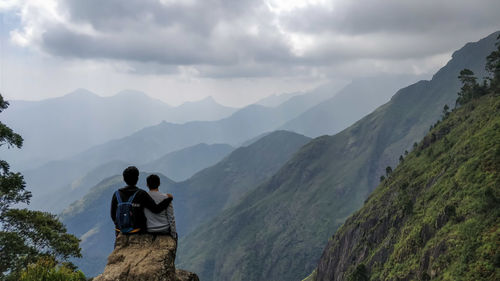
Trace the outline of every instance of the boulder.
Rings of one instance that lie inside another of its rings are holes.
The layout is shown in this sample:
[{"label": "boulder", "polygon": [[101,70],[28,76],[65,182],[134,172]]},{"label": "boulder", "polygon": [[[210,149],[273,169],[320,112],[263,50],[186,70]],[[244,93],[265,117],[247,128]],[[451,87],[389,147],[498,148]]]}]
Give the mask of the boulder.
[{"label": "boulder", "polygon": [[108,258],[107,264],[102,274],[93,279],[93,281],[200,281],[196,274],[182,270],[176,270],[175,266],[175,262],[177,243],[172,237],[162,235],[156,236],[148,234],[130,235],[120,235],[116,239],[115,248]]}]

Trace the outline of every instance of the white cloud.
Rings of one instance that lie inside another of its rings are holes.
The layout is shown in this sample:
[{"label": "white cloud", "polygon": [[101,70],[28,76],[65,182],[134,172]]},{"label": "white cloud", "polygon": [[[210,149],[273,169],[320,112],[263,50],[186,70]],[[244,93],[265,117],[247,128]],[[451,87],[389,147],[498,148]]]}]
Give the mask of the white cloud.
[{"label": "white cloud", "polygon": [[[17,1],[5,0],[0,3],[0,12],[14,14],[19,18],[19,25],[10,31],[10,40],[12,44],[48,61],[52,59],[50,69],[56,73],[79,67],[86,69],[92,65],[92,72],[115,77],[115,82],[143,90],[161,85],[160,81],[169,81],[170,86],[192,99],[200,98],[188,91],[204,91],[203,87],[213,89],[212,81],[224,81],[230,85],[218,88],[223,91],[246,85],[245,79],[261,82],[269,87],[266,93],[290,89],[286,84],[293,80],[300,81],[292,84],[298,89],[309,87],[329,78],[349,79],[355,76],[383,73],[420,73],[437,70],[451,53],[467,42],[477,40],[500,28],[500,18],[496,15],[500,7],[500,1],[492,0],[467,1],[437,0],[400,1],[396,0],[257,0],[126,0],[23,0]],[[104,86],[94,81],[86,82],[106,93],[121,86]],[[93,77],[82,70],[69,73]],[[84,78],[67,78],[76,84]],[[254,91],[263,91],[262,87],[255,87]],[[153,92],[160,93],[160,89],[154,88]],[[73,85],[74,89],[86,85]]]}]

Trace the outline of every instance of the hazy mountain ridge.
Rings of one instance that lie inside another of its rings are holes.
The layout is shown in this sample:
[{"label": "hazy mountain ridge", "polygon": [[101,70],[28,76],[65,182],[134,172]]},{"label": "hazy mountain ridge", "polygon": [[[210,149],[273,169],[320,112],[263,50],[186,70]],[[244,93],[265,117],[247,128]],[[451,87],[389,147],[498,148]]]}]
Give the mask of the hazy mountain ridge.
[{"label": "hazy mountain ridge", "polygon": [[236,203],[246,193],[270,177],[285,163],[290,159],[299,148],[309,142],[310,138],[289,131],[275,131],[248,146],[238,148],[217,164],[201,171],[185,181],[176,184],[173,190],[177,195],[176,205],[184,211],[179,216],[178,230],[181,235],[186,234],[199,224],[209,220],[222,210]]},{"label": "hazy mountain ridge", "polygon": [[184,181],[199,171],[207,167],[209,167],[217,163],[234,150],[234,147],[227,144],[214,144],[210,145],[203,143],[169,153],[157,159],[143,165],[139,165],[139,170],[150,172],[158,172],[163,174],[175,181]]},{"label": "hazy mountain ridge", "polygon": [[157,99],[151,98],[142,92],[129,90],[120,92],[114,96],[102,97],[84,89],[79,89],[64,96],[40,101],[12,101],[9,110],[4,116],[5,122],[22,134],[25,139],[25,143],[22,150],[13,152],[7,151],[7,156],[21,169],[32,168],[48,161],[68,157],[91,147],[113,139],[124,137],[144,127],[155,125],[164,120],[176,123],[183,123],[195,120],[216,120],[229,116],[237,109],[223,106],[216,103],[213,99],[209,98],[196,102],[185,103],[177,107],[173,107]]},{"label": "hazy mountain ridge", "polygon": [[202,280],[297,280],[305,277],[313,270],[327,240],[352,212],[358,209],[384,173],[387,166],[396,164],[400,154],[411,147],[413,142],[420,140],[430,127],[440,116],[444,104],[453,105],[460,86],[457,75],[464,68],[472,69],[478,77],[484,76],[485,57],[493,50],[498,32],[475,43],[469,43],[453,55],[453,59],[435,75],[431,81],[421,81],[398,91],[388,103],[382,106],[347,129],[334,136],[317,138],[305,146],[269,180],[244,197],[238,204],[227,210],[212,221],[198,228],[181,241],[187,250],[179,254],[179,263],[185,268],[196,271]]},{"label": "hazy mountain ridge", "polygon": [[340,280],[350,280],[356,276],[365,276],[367,280],[427,280],[443,278],[453,280],[496,280],[500,277],[498,273],[498,255],[494,249],[498,250],[500,202],[500,156],[500,96],[487,95],[451,113],[447,118],[432,129],[413,152],[408,155],[387,179],[382,182],[365,203],[362,209],[353,214],[329,241],[320,260],[317,270],[307,280],[313,281]]},{"label": "hazy mountain ridge", "polygon": [[[225,144],[216,144],[212,145],[200,144],[169,153],[151,162],[139,165],[119,160],[114,160],[93,168],[88,165],[84,167],[91,170],[83,176],[79,176],[81,172],[73,166],[78,165],[62,161],[50,163],[58,166],[54,167],[65,173],[56,178],[51,178],[41,184],[48,186],[51,184],[61,185],[66,184],[61,188],[46,189],[44,193],[38,195],[38,199],[34,204],[43,204],[43,208],[52,212],[59,212],[65,209],[71,203],[83,197],[90,189],[101,181],[113,175],[121,174],[124,168],[131,165],[136,165],[141,171],[161,173],[174,180],[183,180],[193,175],[197,172],[216,163],[231,152],[234,148]],[[49,167],[37,171],[44,174],[37,176],[40,178],[45,178],[46,174],[50,174],[53,167]]]},{"label": "hazy mountain ridge", "polygon": [[[239,110],[227,118],[216,121],[195,121],[182,124],[176,124],[164,122],[157,125],[144,128],[127,137],[110,141],[63,160],[50,162],[36,169],[23,172],[27,183],[35,195],[32,201],[32,205],[43,209],[45,205],[39,199],[42,190],[52,192],[65,187],[91,170],[110,161],[120,161],[134,164],[139,166],[155,160],[164,155],[184,148],[202,143],[212,144],[217,143],[224,143],[235,146],[265,132],[272,131],[325,98],[335,93],[330,92],[326,86],[308,94],[293,97],[279,106],[273,108],[256,105],[251,105]],[[55,174],[60,176],[55,178],[51,176]]]},{"label": "hazy mountain ridge", "polygon": [[[202,170],[189,179],[180,183],[175,183],[161,174],[162,185],[159,190],[174,194],[174,207],[176,211],[177,229],[181,236],[202,222],[210,219],[221,211],[237,202],[243,195],[273,174],[303,145],[311,139],[291,132],[279,131],[266,136],[248,147],[238,148],[214,166]],[[101,272],[104,267],[106,258],[112,247],[114,234],[109,212],[110,199],[114,190],[124,185],[121,176],[115,176],[103,181],[91,189],[89,193],[66,209],[62,214],[63,221],[67,226],[69,232],[75,234],[83,240],[81,244],[85,258],[76,262],[86,274],[95,275]],[[139,186],[145,188],[144,175],[141,174]],[[183,250],[183,245],[179,245],[179,251]],[[89,209],[93,210],[91,212],[85,211]]]},{"label": "hazy mountain ridge", "polygon": [[323,135],[332,135],[341,131],[389,100],[399,89],[418,80],[422,76],[408,75],[392,75],[390,76],[384,76],[370,77],[358,79],[352,82],[339,91],[336,95],[328,99],[309,109],[300,115],[284,124],[281,128],[292,131],[312,137],[317,137]]},{"label": "hazy mountain ridge", "polygon": [[274,94],[273,94],[262,99],[261,99],[254,104],[256,104],[264,106],[273,107],[278,106],[293,97],[304,93],[300,92],[291,92],[293,93]]}]

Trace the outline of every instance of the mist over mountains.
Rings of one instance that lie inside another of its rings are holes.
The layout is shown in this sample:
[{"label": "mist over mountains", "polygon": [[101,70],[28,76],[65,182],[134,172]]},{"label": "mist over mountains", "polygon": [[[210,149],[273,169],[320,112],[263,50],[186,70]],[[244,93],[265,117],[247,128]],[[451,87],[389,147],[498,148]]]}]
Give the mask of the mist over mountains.
[{"label": "mist over mountains", "polygon": [[500,0],[458,1],[315,0],[213,1],[173,0],[82,1],[69,0],[0,0],[0,281],[276,281],[500,281],[500,29]]},{"label": "mist over mountains", "polygon": [[[286,122],[329,96],[336,94],[325,90],[320,91],[293,97],[277,107],[267,107],[259,105],[251,105],[239,110],[228,117],[215,121],[194,121],[183,124],[178,124],[163,122],[157,125],[143,128],[124,138],[109,141],[103,144],[95,146],[85,151],[62,160],[51,161],[37,168],[23,171],[26,181],[35,195],[32,201],[32,207],[46,209],[45,199],[50,197],[91,170],[99,166],[112,161],[120,161],[137,165],[145,165],[169,153],[202,143],[211,144],[227,144],[236,146],[265,132],[273,131]],[[60,176],[53,179],[54,173]]]},{"label": "mist over mountains", "polygon": [[[69,186],[78,187],[79,178],[106,163],[126,163],[149,168],[148,164],[170,153],[203,143],[210,144],[227,144],[234,147],[287,125],[288,129],[294,131],[304,131],[304,128],[326,128],[319,131],[329,132],[330,122],[319,122],[318,120],[329,118],[327,110],[318,110],[313,119],[301,114],[335,96],[338,86],[327,84],[306,93],[294,93],[281,95],[279,100],[269,98],[279,105],[272,107],[256,104],[240,109],[227,117],[216,121],[193,121],[182,124],[177,124],[166,122],[143,128],[125,137],[109,141],[72,156],[57,160],[52,160],[38,167],[22,171],[27,183],[35,195],[32,201],[32,208],[47,208],[46,200],[61,192]],[[400,84],[401,77],[384,77],[385,82],[375,91],[358,91],[357,97],[364,99],[373,107],[383,103],[385,96],[394,89],[394,84]],[[64,105],[65,100],[72,97],[90,99],[97,103],[103,100],[129,97],[136,104],[142,104],[134,99],[144,100],[144,94],[133,92],[124,92],[114,97],[102,98],[79,91],[62,98],[47,101],[48,105],[56,102]],[[209,108],[220,108],[213,105],[213,99],[206,99],[196,103],[187,103],[174,109],[174,112],[185,112],[182,110],[203,111],[199,108],[207,104]],[[340,120],[361,118],[364,110],[341,111],[335,115]],[[111,121],[106,121],[103,112],[102,116],[94,115],[88,127],[97,127],[103,130],[99,124],[118,122],[119,117],[115,116]],[[167,105],[160,102],[157,106],[153,99],[146,99],[149,108],[158,108],[150,114],[160,114]],[[174,171],[165,173],[177,179],[186,178],[198,169],[188,168],[185,174],[181,175]],[[67,147],[76,136],[62,138],[60,130],[56,135],[59,142],[64,142]],[[340,109],[351,105],[351,100],[345,99],[335,103]],[[50,204],[50,210],[62,210],[65,206],[61,204]],[[72,127],[66,134],[71,135],[75,130],[80,134],[85,133],[77,126]],[[348,96],[349,88],[356,88],[356,81],[341,92]],[[120,124],[125,130],[129,129],[125,118]],[[215,162],[209,161],[204,165],[198,165],[200,170]],[[94,184],[106,177],[95,177]],[[21,106],[19,111],[28,110],[29,106]],[[92,185],[86,185],[81,191],[87,191]],[[120,103],[116,103],[112,108],[120,108]],[[52,150],[48,148],[43,152],[48,154]],[[50,126],[57,129],[58,122]],[[19,156],[21,162],[26,153]],[[103,104],[97,108],[108,108]],[[128,113],[127,118],[134,119]],[[80,196],[83,192],[74,192]],[[69,104],[65,108],[73,108]],[[138,116],[138,109],[134,109]],[[54,178],[54,174],[60,175]],[[42,115],[39,119],[44,120]],[[343,126],[349,125],[344,122]]]},{"label": "mist over mountains", "polygon": [[323,135],[331,135],[335,134],[351,125],[361,117],[369,113],[379,106],[388,101],[397,90],[424,78],[424,76],[402,75],[395,75],[393,76],[381,76],[357,79],[346,86],[342,89],[334,96],[314,106],[288,122],[281,127],[280,129],[289,130],[312,137],[317,137]]},{"label": "mist over mountains", "polygon": [[[452,59],[428,81],[424,80],[404,87],[420,78],[415,76],[388,76],[358,79],[336,93],[328,83],[308,93],[290,93],[260,101],[271,106],[252,104],[215,121],[191,121],[181,124],[164,121],[155,125],[142,127],[126,136],[107,141],[65,158],[51,161],[23,173],[34,196],[30,207],[60,212],[70,231],[82,239],[83,259],[75,262],[87,273],[93,275],[100,273],[113,242],[112,226],[107,209],[112,192],[123,185],[120,173],[127,165],[137,165],[142,171],[162,174],[162,189],[174,194],[180,240],[178,261],[182,267],[198,273],[203,280],[290,280],[303,278],[313,271],[328,237],[361,205],[374,188],[385,167],[396,164],[398,156],[423,137],[430,125],[438,119],[445,104],[453,105],[460,85],[456,75],[462,68],[470,68],[480,77],[484,76],[484,57],[493,50],[496,33],[478,42],[468,44],[454,53]],[[143,99],[136,93],[122,93],[123,97]],[[19,110],[29,110],[31,105],[20,102]],[[183,111],[195,110],[194,104],[185,104]],[[88,93],[68,95],[75,99]],[[199,103],[214,104],[209,98]],[[144,173],[140,184],[144,187]]]},{"label": "mist over mountains", "polygon": [[[187,180],[176,183],[162,175],[160,188],[162,192],[174,193],[175,199],[175,207],[178,234],[182,236],[200,224],[209,220],[222,211],[235,203],[246,193],[272,175],[303,145],[309,141],[308,137],[285,131],[276,131],[248,146],[238,148],[218,163],[197,173]],[[85,258],[75,261],[87,274],[94,275],[101,272],[104,267],[107,254],[112,249],[113,229],[113,224],[109,217],[109,204],[104,202],[109,201],[114,191],[124,185],[121,175],[118,175],[104,180],[91,189],[86,195],[63,211],[62,216],[63,222],[67,225],[70,232],[84,238],[82,248],[85,254]],[[144,177],[142,175],[138,186],[145,187]]]},{"label": "mist over mountains", "polygon": [[172,107],[157,99],[151,98],[142,92],[127,90],[110,97],[101,97],[85,89],[79,89],[64,96],[40,101],[10,101],[11,105],[3,117],[5,122],[24,137],[25,142],[22,150],[2,150],[2,152],[15,168],[23,170],[36,167],[45,162],[65,158],[110,140],[125,137],[145,127],[155,125],[163,121],[175,123],[183,123],[195,120],[216,120],[229,116],[237,109],[223,106],[217,103],[210,97],[200,101],[185,103],[177,107]]}]

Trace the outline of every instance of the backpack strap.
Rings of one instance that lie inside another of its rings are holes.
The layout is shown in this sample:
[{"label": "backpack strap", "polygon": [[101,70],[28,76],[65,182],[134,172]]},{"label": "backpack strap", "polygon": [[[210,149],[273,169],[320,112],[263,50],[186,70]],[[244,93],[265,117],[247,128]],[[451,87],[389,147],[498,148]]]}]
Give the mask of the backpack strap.
[{"label": "backpack strap", "polygon": [[115,194],[117,201],[118,204],[121,204],[122,202],[119,192],[119,191],[118,189],[115,193]]},{"label": "backpack strap", "polygon": [[140,190],[136,191],[128,200],[128,203],[132,203],[132,202],[136,195],[139,191]]}]

